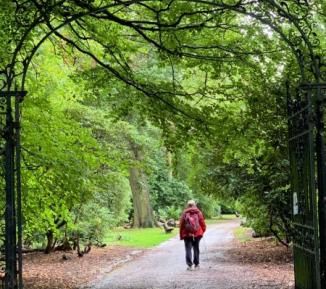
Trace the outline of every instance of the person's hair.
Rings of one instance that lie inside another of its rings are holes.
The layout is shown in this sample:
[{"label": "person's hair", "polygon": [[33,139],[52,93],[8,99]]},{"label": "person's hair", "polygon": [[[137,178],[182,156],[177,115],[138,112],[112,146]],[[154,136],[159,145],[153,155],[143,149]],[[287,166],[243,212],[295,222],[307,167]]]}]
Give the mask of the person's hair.
[{"label": "person's hair", "polygon": [[190,200],[187,202],[187,206],[190,207],[196,206],[196,202],[194,200]]}]

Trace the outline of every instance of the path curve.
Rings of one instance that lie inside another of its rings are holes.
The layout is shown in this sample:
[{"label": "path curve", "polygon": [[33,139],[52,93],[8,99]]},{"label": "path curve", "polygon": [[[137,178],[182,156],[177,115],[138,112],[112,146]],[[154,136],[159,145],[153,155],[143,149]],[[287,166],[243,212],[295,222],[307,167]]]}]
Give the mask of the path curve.
[{"label": "path curve", "polygon": [[238,219],[226,222],[213,225],[209,225],[206,233],[200,244],[201,254],[200,263],[200,269],[195,271],[187,271],[186,268],[184,252],[184,244],[176,237],[169,240],[154,248],[147,251],[140,257],[130,262],[125,264],[109,273],[98,273],[104,277],[89,285],[87,288],[98,289],[247,289],[256,288],[281,289],[280,283],[273,280],[265,280],[261,286],[257,286],[257,277],[249,267],[230,262],[224,255],[227,250],[232,247],[233,231],[239,224]]}]

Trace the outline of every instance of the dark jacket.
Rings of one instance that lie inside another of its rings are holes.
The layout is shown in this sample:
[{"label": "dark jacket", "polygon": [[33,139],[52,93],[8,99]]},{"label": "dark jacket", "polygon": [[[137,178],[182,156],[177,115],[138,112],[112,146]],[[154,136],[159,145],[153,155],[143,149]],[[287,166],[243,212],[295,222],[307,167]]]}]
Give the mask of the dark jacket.
[{"label": "dark jacket", "polygon": [[[191,236],[198,237],[203,236],[203,235],[206,230],[206,226],[204,218],[202,212],[196,207],[190,207],[186,209],[185,209],[182,214],[180,218],[180,222],[179,229],[180,239],[182,240],[186,237],[193,237]],[[185,229],[185,216],[188,212],[192,213],[196,213],[198,214],[198,218],[199,224],[200,225],[198,229],[193,235],[188,233]]]}]

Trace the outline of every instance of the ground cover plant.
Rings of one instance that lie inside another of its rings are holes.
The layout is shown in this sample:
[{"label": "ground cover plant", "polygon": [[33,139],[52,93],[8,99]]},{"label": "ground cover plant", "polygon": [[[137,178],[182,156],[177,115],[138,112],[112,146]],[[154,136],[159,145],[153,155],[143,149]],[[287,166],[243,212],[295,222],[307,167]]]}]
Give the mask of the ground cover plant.
[{"label": "ground cover plant", "polygon": [[246,242],[252,240],[253,236],[252,235],[253,232],[251,228],[241,227],[239,227],[234,230],[234,232],[235,238],[241,242]]},{"label": "ground cover plant", "polygon": [[178,229],[176,229],[171,233],[166,234],[163,228],[158,228],[136,229],[127,229],[120,228],[122,229],[115,229],[109,232],[105,239],[104,237],[104,242],[111,245],[120,245],[129,247],[142,248],[147,248],[155,246],[171,238],[176,236],[178,233]]}]

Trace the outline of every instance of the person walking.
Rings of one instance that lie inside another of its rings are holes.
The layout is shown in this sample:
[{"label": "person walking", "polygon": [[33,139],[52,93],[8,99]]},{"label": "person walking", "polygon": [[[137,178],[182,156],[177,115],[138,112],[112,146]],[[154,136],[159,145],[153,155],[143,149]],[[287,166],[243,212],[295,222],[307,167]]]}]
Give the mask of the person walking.
[{"label": "person walking", "polygon": [[189,200],[187,204],[187,208],[183,212],[180,218],[179,232],[180,236],[180,240],[184,240],[185,248],[185,253],[187,268],[187,270],[193,270],[193,264],[195,269],[199,269],[199,265],[200,261],[199,258],[200,252],[199,245],[200,241],[204,234],[206,230],[206,226],[204,217],[202,213],[198,208],[194,200]]}]

